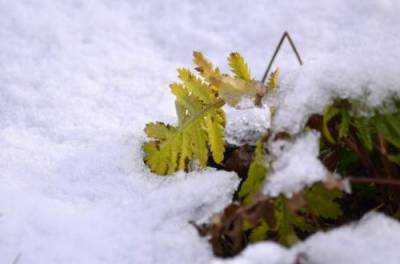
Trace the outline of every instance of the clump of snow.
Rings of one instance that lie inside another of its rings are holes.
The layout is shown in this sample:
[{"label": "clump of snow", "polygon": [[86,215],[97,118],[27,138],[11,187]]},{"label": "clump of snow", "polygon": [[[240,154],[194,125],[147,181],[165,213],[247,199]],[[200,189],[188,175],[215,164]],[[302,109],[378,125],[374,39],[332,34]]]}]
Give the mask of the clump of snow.
[{"label": "clump of snow", "polygon": [[294,258],[291,253],[290,255],[289,250],[278,244],[273,242],[260,242],[246,248],[240,255],[230,260],[223,260],[221,259],[211,262],[211,264],[266,264],[264,263],[273,264],[294,264]]},{"label": "clump of snow", "polygon": [[220,264],[248,264],[271,263],[294,264],[296,259],[302,258],[304,263],[322,263],[326,264],[347,263],[361,263],[378,264],[382,263],[393,264],[398,264],[400,257],[400,252],[397,247],[400,242],[400,226],[399,222],[382,214],[376,213],[370,213],[357,222],[326,232],[320,232],[312,236],[305,241],[289,249],[285,249],[270,242],[257,243],[248,247],[237,257],[232,260],[221,260],[213,262]]},{"label": "clump of snow", "polygon": [[379,213],[371,213],[366,215],[359,221],[343,227],[335,229],[327,233],[320,232],[314,235],[302,243],[292,249],[293,252],[304,252],[308,257],[309,263],[324,263],[328,264],[341,263],[361,263],[378,264],[382,263],[393,264],[398,263],[400,258],[400,251],[397,249],[400,242],[400,224],[398,221]]},{"label": "clump of snow", "polygon": [[296,138],[294,142],[289,142],[280,140],[272,143],[271,150],[276,159],[272,164],[272,172],[268,177],[263,192],[268,195],[273,196],[283,193],[289,196],[294,193],[299,191],[315,182],[324,180],[328,174],[326,169],[318,158],[319,152],[319,133],[314,131],[310,131]]},{"label": "clump of snow", "polygon": [[253,101],[251,106],[237,109],[229,106],[225,106],[226,117],[227,121],[225,132],[226,141],[230,144],[239,146],[245,144],[255,145],[255,143],[267,130],[270,126],[270,119],[271,115],[270,110],[268,106],[259,107],[255,107]]}]

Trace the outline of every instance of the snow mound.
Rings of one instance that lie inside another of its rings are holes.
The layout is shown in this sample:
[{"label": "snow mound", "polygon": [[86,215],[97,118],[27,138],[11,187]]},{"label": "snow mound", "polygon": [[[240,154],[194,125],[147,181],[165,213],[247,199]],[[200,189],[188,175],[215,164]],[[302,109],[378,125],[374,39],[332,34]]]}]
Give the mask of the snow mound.
[{"label": "snow mound", "polygon": [[293,258],[291,254],[289,254],[287,249],[275,243],[271,242],[260,242],[246,248],[240,255],[231,260],[215,260],[210,264],[266,264],[264,263],[273,264],[293,264]]},{"label": "snow mound", "polygon": [[281,141],[273,142],[271,147],[272,153],[276,158],[272,165],[273,172],[268,177],[264,187],[263,193],[272,196],[276,196],[282,192],[288,196],[303,189],[305,187],[311,185],[316,182],[324,180],[328,174],[324,166],[318,158],[319,152],[319,133],[312,131],[302,135],[293,142]]},{"label": "snow mound", "polygon": [[245,144],[255,145],[256,141],[263,135],[270,126],[270,117],[271,115],[268,107],[254,107],[254,104],[252,107],[240,109],[232,108],[234,107],[225,106],[226,117],[227,121],[225,132],[226,140],[228,144],[237,145],[239,146]]}]

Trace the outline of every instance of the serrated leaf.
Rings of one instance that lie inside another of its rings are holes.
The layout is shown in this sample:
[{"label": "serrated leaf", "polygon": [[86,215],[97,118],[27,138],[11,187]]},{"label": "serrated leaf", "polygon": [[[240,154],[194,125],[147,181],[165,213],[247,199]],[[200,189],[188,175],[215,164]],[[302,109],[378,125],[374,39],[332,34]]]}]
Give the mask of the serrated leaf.
[{"label": "serrated leaf", "polygon": [[218,68],[214,68],[213,64],[205,58],[201,52],[195,51],[193,53],[193,61],[197,67],[196,69],[205,79],[216,78],[220,76],[221,76],[221,74]]},{"label": "serrated leaf", "polygon": [[214,94],[210,91],[209,87],[205,84],[187,69],[183,68],[177,70],[178,72],[178,76],[182,81],[188,92],[199,98],[201,101],[207,104],[215,100],[215,98]]},{"label": "serrated leaf", "polygon": [[201,124],[205,122],[203,121],[197,123],[192,125],[192,130],[191,128],[189,132],[188,130],[189,137],[193,138],[192,139],[192,151],[197,158],[197,159],[200,163],[201,166],[205,166],[207,164],[209,152],[207,147],[207,143],[208,139],[206,131],[204,131]]},{"label": "serrated leaf", "polygon": [[307,203],[307,207],[310,213],[318,217],[330,219],[335,219],[342,215],[342,211],[340,205],[334,200],[341,198],[343,194],[340,190],[336,189],[330,190],[326,189],[322,184],[316,184],[305,192],[304,196]]},{"label": "serrated leaf", "polygon": [[229,55],[228,59],[228,63],[232,72],[233,72],[236,78],[241,79],[246,81],[250,81],[251,80],[251,76],[249,68],[243,57],[237,52],[234,52]]},{"label": "serrated leaf", "polygon": [[373,145],[371,133],[371,129],[367,119],[362,117],[358,117],[354,118],[354,126],[356,127],[357,131],[357,135],[360,140],[362,144],[368,151],[372,151],[373,147]]},{"label": "serrated leaf", "polygon": [[219,164],[223,161],[225,148],[224,145],[224,128],[223,124],[225,123],[225,119],[222,115],[223,112],[220,110],[214,110],[209,112],[206,116],[205,120],[205,124],[206,130],[209,136],[209,144],[212,154],[214,161]]},{"label": "serrated leaf", "polygon": [[150,123],[146,124],[145,129],[145,133],[150,137],[155,138],[161,140],[163,140],[167,138],[177,130],[173,127],[169,125],[165,124],[161,122],[157,122],[155,123]]},{"label": "serrated leaf", "polygon": [[[205,88],[202,84],[198,84],[198,80],[187,71],[181,69],[180,73],[184,84],[173,83],[170,87],[172,92],[176,97],[176,106],[179,122],[178,126],[176,127],[159,123],[151,123],[146,126],[145,131],[147,135],[155,140],[144,144],[144,148],[145,156],[144,160],[153,172],[162,175],[169,175],[179,170],[188,169],[189,161],[197,160],[200,167],[206,166],[209,156],[208,144],[210,147],[213,159],[218,163],[223,160],[224,150],[224,136],[225,118],[222,108],[224,102],[221,100],[213,99],[212,91],[208,90],[211,95],[207,96]],[[202,100],[200,90],[204,92]],[[196,89],[195,85],[200,85]],[[198,88],[197,92],[193,91]]]},{"label": "serrated leaf", "polygon": [[240,199],[244,199],[245,203],[250,202],[252,197],[260,191],[262,186],[265,181],[268,171],[267,165],[264,160],[264,149],[263,142],[259,139],[256,143],[255,156],[253,161],[250,166],[247,178],[243,183],[239,191],[238,196]]},{"label": "serrated leaf", "polygon": [[378,129],[383,133],[386,140],[398,148],[400,148],[400,115],[398,114],[383,114],[379,119],[378,117],[377,125]]},{"label": "serrated leaf", "polygon": [[271,72],[270,76],[267,83],[267,87],[268,91],[272,91],[278,87],[279,77],[280,71],[278,67],[275,71]]},{"label": "serrated leaf", "polygon": [[236,106],[242,98],[247,96],[249,97],[253,97],[258,94],[263,92],[265,87],[261,82],[252,80],[250,81],[245,81],[240,79],[236,79],[228,76],[221,76],[217,78],[211,78],[210,83],[217,87],[219,97],[232,106]]}]

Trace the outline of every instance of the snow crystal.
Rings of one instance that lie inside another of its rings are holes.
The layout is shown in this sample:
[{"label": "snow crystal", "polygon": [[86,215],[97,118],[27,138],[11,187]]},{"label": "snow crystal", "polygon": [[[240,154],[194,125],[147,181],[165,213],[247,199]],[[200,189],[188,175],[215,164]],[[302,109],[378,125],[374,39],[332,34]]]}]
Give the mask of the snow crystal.
[{"label": "snow crystal", "polygon": [[275,196],[281,193],[283,193],[289,196],[293,193],[299,191],[305,187],[314,183],[315,182],[323,180],[327,175],[326,169],[318,158],[319,150],[319,133],[312,131],[302,135],[293,142],[278,141],[273,143],[272,150],[272,155],[276,156],[276,160],[272,164],[273,172],[268,177],[263,192],[271,196]]}]

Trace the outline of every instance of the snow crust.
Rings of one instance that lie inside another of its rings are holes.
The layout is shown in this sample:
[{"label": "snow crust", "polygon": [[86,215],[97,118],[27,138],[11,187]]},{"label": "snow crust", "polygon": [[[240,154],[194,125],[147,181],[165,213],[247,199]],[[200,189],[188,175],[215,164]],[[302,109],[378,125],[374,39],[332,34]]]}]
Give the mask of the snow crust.
[{"label": "snow crust", "polygon": [[318,158],[319,150],[319,133],[313,131],[302,135],[293,142],[278,141],[273,143],[271,155],[274,155],[276,160],[272,164],[272,169],[273,171],[268,177],[264,187],[263,193],[272,196],[276,196],[282,193],[291,196],[292,194],[301,190],[305,187],[311,185],[316,182],[324,180],[327,177],[328,173],[324,166]]},{"label": "snow crust", "polygon": [[[146,122],[158,120],[176,122],[173,100],[167,85],[175,79],[175,68],[190,65],[192,50],[200,50],[223,70],[227,71],[226,58],[231,51],[240,51],[247,60],[254,76],[261,77],[279,39],[285,30],[289,31],[306,64],[300,68],[286,43],[276,62],[281,69],[282,82],[279,97],[280,107],[276,115],[275,126],[292,132],[300,131],[308,115],[321,109],[334,96],[341,94],[355,97],[366,93],[371,104],[377,104],[386,97],[399,92],[400,70],[400,39],[398,35],[400,2],[394,0],[368,1],[349,0],[337,1],[310,0],[305,2],[260,0],[250,2],[235,0],[207,1],[61,0],[18,0],[14,1],[0,0],[0,255],[0,263],[11,263],[18,257],[20,264],[29,263],[207,263],[213,259],[209,246],[187,221],[206,218],[227,204],[238,182],[234,174],[209,170],[164,179],[151,175],[142,162],[141,145],[144,139],[142,130]],[[400,236],[399,223],[378,215],[363,223],[315,236],[292,250],[305,250],[318,260],[312,263],[327,263],[336,256],[345,263],[355,262],[365,252],[364,263],[397,263],[399,258],[393,247]],[[263,257],[278,261],[286,250],[267,242],[266,247],[257,245],[243,253],[248,264]],[[282,175],[296,167],[301,171],[308,169],[292,165],[292,161],[282,167]],[[372,223],[383,228],[371,230],[362,227]],[[285,157],[291,155],[289,150],[282,153],[282,165]],[[380,254],[374,254],[374,247],[379,249]],[[289,149],[295,153],[296,143]],[[313,151],[307,146],[310,156]]]}]

